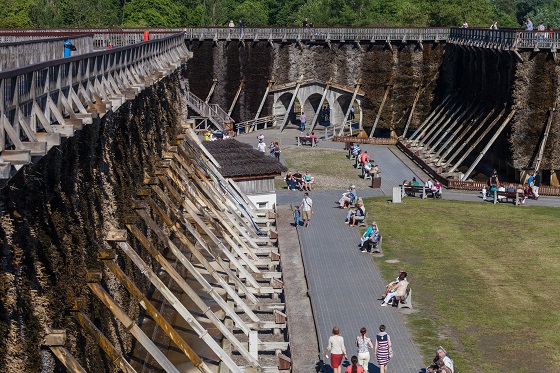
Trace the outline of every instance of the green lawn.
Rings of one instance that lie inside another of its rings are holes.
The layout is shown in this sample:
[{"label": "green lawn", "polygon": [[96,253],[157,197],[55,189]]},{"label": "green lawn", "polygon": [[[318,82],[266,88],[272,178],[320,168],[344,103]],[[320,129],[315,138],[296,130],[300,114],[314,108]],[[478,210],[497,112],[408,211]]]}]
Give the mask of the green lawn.
[{"label": "green lawn", "polygon": [[[433,355],[434,348],[439,345],[446,347],[461,372],[536,372],[538,366],[549,372],[560,372],[560,256],[559,232],[560,209],[541,207],[516,207],[510,204],[497,205],[440,200],[426,200],[406,198],[403,204],[388,204],[386,198],[366,199],[367,212],[377,221],[383,235],[384,257],[374,259],[387,281],[394,279],[400,267],[407,269],[413,293],[413,307],[420,312],[405,316],[427,363]],[[395,264],[385,263],[391,258],[401,261]]]}]

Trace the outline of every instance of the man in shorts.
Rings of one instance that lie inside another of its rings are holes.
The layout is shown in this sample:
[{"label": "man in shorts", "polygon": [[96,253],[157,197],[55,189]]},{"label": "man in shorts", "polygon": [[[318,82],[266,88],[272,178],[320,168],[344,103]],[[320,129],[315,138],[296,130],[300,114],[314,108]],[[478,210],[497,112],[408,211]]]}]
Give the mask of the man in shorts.
[{"label": "man in shorts", "polygon": [[313,203],[311,198],[310,198],[308,193],[304,193],[304,197],[301,204],[302,216],[303,222],[304,220],[304,225],[305,227],[309,227],[310,220],[311,216],[313,213],[313,208],[312,210]]}]

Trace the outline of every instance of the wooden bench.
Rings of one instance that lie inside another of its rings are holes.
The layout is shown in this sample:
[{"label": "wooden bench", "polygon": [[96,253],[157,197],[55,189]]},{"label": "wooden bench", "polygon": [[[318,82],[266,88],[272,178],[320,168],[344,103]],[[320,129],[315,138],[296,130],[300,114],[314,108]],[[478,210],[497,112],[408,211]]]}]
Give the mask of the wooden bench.
[{"label": "wooden bench", "polygon": [[304,137],[299,136],[297,138],[296,136],[297,146],[304,145],[309,145],[312,147],[316,146],[318,142],[317,139],[318,138],[314,138],[303,136]]},{"label": "wooden bench", "polygon": [[[512,202],[516,206],[520,205],[521,201],[524,197],[524,192],[519,192],[495,191],[493,192],[494,198],[493,203],[495,204],[499,202]],[[502,198],[499,197],[504,197]]]},{"label": "wooden bench", "polygon": [[402,190],[403,188],[402,196],[411,196],[415,197],[416,193],[420,194],[422,199],[428,198],[427,197],[427,193],[431,194],[433,198],[433,192],[430,190],[426,190],[426,188],[424,185],[418,186],[405,185],[401,185]]}]

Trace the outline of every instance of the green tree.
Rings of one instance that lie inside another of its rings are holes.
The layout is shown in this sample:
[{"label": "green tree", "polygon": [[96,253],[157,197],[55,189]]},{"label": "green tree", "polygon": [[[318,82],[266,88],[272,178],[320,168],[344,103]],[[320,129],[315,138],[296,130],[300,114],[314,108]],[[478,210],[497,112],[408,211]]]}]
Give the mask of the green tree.
[{"label": "green tree", "polygon": [[131,27],[175,27],[180,26],[185,23],[181,16],[186,13],[181,6],[170,0],[132,0],[124,5],[123,10],[122,22],[124,26]]},{"label": "green tree", "polygon": [[34,26],[30,17],[30,12],[35,4],[33,0],[5,0],[0,9],[0,28],[17,28],[32,27]]},{"label": "green tree", "polygon": [[235,6],[231,14],[232,18],[235,20],[242,20],[246,26],[264,26],[268,25],[268,10],[265,4],[261,2],[253,0],[245,0],[245,1]]}]

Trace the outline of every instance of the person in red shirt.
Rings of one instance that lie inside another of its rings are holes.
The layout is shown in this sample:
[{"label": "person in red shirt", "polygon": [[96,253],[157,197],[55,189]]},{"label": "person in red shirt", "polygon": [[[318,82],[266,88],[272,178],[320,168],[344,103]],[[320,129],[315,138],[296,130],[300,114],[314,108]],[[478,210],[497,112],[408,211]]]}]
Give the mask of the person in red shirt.
[{"label": "person in red shirt", "polygon": [[366,150],[364,152],[361,156],[360,162],[362,166],[362,178],[365,178],[366,172],[365,167],[364,167],[369,161],[369,156]]}]

